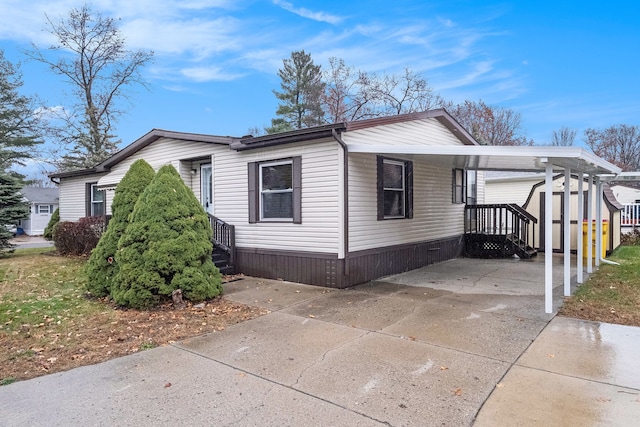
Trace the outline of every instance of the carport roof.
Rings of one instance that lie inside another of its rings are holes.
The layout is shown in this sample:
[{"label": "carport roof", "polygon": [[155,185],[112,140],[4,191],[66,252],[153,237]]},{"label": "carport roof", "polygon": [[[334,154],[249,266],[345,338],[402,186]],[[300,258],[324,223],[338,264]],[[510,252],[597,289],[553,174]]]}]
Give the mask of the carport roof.
[{"label": "carport roof", "polygon": [[506,146],[423,146],[396,144],[391,145],[377,144],[347,144],[349,153],[371,153],[387,155],[407,155],[417,157],[453,168],[484,170],[504,170],[537,172],[544,171],[547,163],[552,164],[555,171],[559,171],[568,168],[572,170],[595,175],[617,175],[621,173],[621,169],[609,162],[581,148],[575,147]]}]

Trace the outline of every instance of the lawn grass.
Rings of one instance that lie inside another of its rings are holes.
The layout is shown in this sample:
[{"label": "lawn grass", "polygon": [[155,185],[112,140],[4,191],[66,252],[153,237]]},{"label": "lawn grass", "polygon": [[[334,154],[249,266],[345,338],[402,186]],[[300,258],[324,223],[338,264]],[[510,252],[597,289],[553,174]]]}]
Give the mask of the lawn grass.
[{"label": "lawn grass", "polygon": [[598,321],[627,325],[640,326],[640,246],[620,246],[608,259],[621,265],[615,265],[601,264],[599,269],[589,276],[588,281],[577,289],[573,296],[567,298],[559,313],[560,315]]},{"label": "lawn grass", "polygon": [[14,334],[28,331],[41,335],[60,334],[65,332],[65,324],[69,321],[96,311],[104,310],[104,306],[85,298],[84,276],[81,271],[85,259],[54,256],[53,248],[20,249],[8,257],[0,259],[0,331],[9,334]]},{"label": "lawn grass", "polygon": [[20,249],[0,259],[0,386],[54,372],[58,372],[161,346],[193,336],[224,330],[227,326],[265,314],[266,310],[245,306],[218,297],[195,306],[189,304],[182,310],[175,309],[169,300],[155,309],[149,310],[119,309],[107,299],[92,299],[87,296],[83,269],[87,258],[58,256],[53,248]]}]

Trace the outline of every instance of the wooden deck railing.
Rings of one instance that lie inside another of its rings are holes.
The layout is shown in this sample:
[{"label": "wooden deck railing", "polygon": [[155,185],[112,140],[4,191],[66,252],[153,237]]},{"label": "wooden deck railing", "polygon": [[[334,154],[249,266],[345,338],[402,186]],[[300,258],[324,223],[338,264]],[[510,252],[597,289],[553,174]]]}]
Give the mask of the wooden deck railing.
[{"label": "wooden deck railing", "polygon": [[[465,234],[503,235],[509,237],[525,246],[534,246],[530,241],[530,236],[535,235],[535,226],[537,219],[521,207],[515,204],[491,204],[487,205],[467,205],[465,208]],[[530,224],[533,226],[531,231],[528,229]]]},{"label": "wooden deck railing", "polygon": [[234,265],[235,257],[235,226],[227,223],[216,217],[208,213],[213,233],[213,241],[215,245],[228,253],[230,257],[230,264]]}]

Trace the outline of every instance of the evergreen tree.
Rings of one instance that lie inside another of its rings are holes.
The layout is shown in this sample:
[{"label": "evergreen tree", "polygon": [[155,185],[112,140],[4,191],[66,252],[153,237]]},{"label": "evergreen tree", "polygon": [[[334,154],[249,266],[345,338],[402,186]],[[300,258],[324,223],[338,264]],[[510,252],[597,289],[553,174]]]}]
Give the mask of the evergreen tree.
[{"label": "evergreen tree", "polygon": [[6,172],[15,164],[22,164],[23,160],[33,157],[34,150],[42,141],[38,139],[40,124],[38,118],[34,113],[35,108],[34,101],[30,98],[19,94],[19,90],[23,83],[18,69],[4,58],[4,52],[0,49],[0,172]]},{"label": "evergreen tree", "polygon": [[15,251],[15,246],[10,243],[10,239],[13,237],[13,233],[8,230],[7,226],[11,226],[16,224],[18,220],[22,219],[28,216],[28,204],[23,201],[23,197],[19,192],[22,186],[19,179],[1,171],[0,174],[0,255]]},{"label": "evergreen tree", "polygon": [[303,51],[292,51],[290,59],[283,59],[283,68],[278,71],[278,75],[281,79],[281,92],[273,91],[277,98],[281,101],[276,112],[277,118],[272,120],[272,127],[265,129],[269,133],[274,133],[286,130],[300,129],[323,124],[323,116],[322,101],[325,84],[322,80],[321,66],[313,64],[311,56]]},{"label": "evergreen tree", "polygon": [[115,302],[121,305],[139,308],[151,307],[168,298],[174,290],[180,289],[186,299],[196,302],[217,296],[222,292],[221,275],[211,260],[212,248],[212,232],[207,214],[190,189],[186,186],[173,166],[167,164],[161,168],[135,204],[128,226],[119,241],[115,259],[120,269],[110,290]]},{"label": "evergreen tree", "polygon": [[49,241],[53,240],[53,234],[55,226],[59,223],[60,219],[59,210],[59,208],[57,208],[52,215],[46,227],[45,228],[43,235],[44,239],[49,240]]},{"label": "evergreen tree", "polygon": [[85,272],[87,276],[87,289],[93,296],[102,297],[109,294],[113,280],[118,271],[118,264],[114,262],[119,240],[123,234],[129,222],[129,217],[139,197],[154,177],[155,173],[152,167],[142,158],[133,163],[116,188],[112,206],[113,215],[104,234],[102,235],[85,268]]},{"label": "evergreen tree", "polygon": [[18,90],[22,85],[21,77],[16,67],[4,58],[4,52],[0,49],[0,253],[13,251],[14,247],[8,241],[13,236],[6,226],[14,226],[19,219],[25,218],[28,214],[28,206],[23,201],[19,191],[22,187],[22,177],[9,170],[14,164],[22,164],[23,160],[33,156],[35,146],[41,142],[38,138],[39,121],[34,113],[34,107],[32,99],[19,94]]}]

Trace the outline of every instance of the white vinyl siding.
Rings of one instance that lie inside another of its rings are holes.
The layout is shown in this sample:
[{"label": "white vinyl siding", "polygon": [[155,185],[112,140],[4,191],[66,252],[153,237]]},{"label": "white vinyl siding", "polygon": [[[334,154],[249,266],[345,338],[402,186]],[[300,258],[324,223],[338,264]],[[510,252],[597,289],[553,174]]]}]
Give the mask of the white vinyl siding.
[{"label": "white vinyl siding", "polygon": [[[216,154],[213,167],[214,173],[215,215],[225,221],[235,225],[237,246],[241,248],[253,248],[310,252],[339,253],[339,218],[341,206],[339,201],[340,195],[339,177],[342,164],[339,160],[340,147],[333,139],[321,142],[291,144],[241,152],[230,150]],[[248,223],[248,163],[285,160],[296,156],[301,156],[302,176],[302,191],[301,196],[302,224],[268,222]]]},{"label": "white vinyl siding", "polygon": [[376,205],[376,155],[355,153],[349,155],[349,252],[357,251],[414,242],[419,242],[460,235],[464,232],[463,216],[465,205],[452,203],[451,169],[447,167],[439,167],[421,161],[417,156],[413,158],[413,218],[395,221],[378,221]]},{"label": "white vinyl siding", "polygon": [[59,196],[60,204],[60,221],[76,221],[81,218],[87,216],[86,209],[87,200],[86,183],[97,182],[104,174],[91,175],[61,179],[59,187],[60,192]]},{"label": "white vinyl siding", "polygon": [[109,173],[99,180],[99,186],[104,187],[115,187],[125,175],[131,165],[137,160],[142,158],[153,167],[156,171],[162,166],[166,164],[172,164],[178,171],[182,177],[185,183],[189,184],[192,178],[190,171],[190,162],[187,166],[179,159],[186,159],[209,156],[218,148],[225,150],[229,150],[228,146],[206,143],[186,141],[164,138],[160,138],[112,167]]},{"label": "white vinyl siding", "polygon": [[363,145],[363,144],[388,145],[400,144],[407,145],[445,146],[458,145],[464,145],[458,138],[436,119],[431,118],[417,121],[402,122],[350,131],[343,134],[343,139],[346,144]]},{"label": "white vinyl siding", "polygon": [[483,171],[477,171],[477,178],[476,176],[477,184],[477,204],[484,204],[485,202],[485,172]]},{"label": "white vinyl siding", "polygon": [[[58,208],[58,204],[41,204],[32,204],[30,208],[30,213],[29,217],[25,218],[20,221],[21,226],[26,234],[35,236],[44,234],[44,230],[51,218],[53,212]],[[49,211],[48,213],[43,211]]]},{"label": "white vinyl siding", "polygon": [[[209,163],[209,160],[198,162],[186,161],[180,159],[190,159],[200,157],[210,156],[217,150],[229,151],[228,146],[220,144],[202,143],[164,138],[160,138],[114,166],[110,171],[97,182],[99,186],[106,189],[106,212],[110,214],[115,188],[134,162],[142,158],[156,171],[165,164],[172,164],[179,173],[186,185],[193,190],[196,197],[200,200],[200,178],[199,163]],[[192,169],[196,171],[192,174]]]}]

